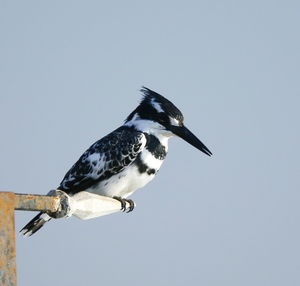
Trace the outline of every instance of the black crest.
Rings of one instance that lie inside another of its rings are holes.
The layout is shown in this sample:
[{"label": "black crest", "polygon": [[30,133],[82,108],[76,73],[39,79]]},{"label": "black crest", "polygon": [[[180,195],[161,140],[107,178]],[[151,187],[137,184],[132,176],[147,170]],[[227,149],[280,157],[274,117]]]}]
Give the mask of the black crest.
[{"label": "black crest", "polygon": [[[184,118],[180,110],[170,101],[161,95],[148,88],[143,86],[141,90],[143,97],[141,101],[139,106],[127,117],[126,121],[130,121],[136,113],[142,119],[147,119],[155,121],[161,123],[162,125],[166,125],[170,124],[170,117],[171,117],[177,120],[181,123],[183,122]],[[157,110],[154,106],[154,104],[157,104],[161,110]]]}]

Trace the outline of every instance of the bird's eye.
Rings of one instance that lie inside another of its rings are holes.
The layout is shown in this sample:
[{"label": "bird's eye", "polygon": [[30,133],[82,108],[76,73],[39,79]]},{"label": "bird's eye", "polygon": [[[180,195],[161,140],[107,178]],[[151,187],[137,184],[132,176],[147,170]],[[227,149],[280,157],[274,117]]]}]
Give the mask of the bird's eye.
[{"label": "bird's eye", "polygon": [[168,116],[164,114],[161,114],[158,121],[160,124],[165,126],[166,125],[170,124],[170,121]]}]

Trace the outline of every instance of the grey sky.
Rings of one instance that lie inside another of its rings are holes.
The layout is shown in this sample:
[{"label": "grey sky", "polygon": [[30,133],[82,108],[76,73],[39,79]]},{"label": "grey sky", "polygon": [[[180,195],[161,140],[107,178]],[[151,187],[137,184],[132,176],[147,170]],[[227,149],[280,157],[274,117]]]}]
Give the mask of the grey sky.
[{"label": "grey sky", "polygon": [[[300,65],[299,14],[300,5],[298,1],[61,1],[2,1],[0,3],[0,94],[1,156],[0,167],[1,189],[24,193],[45,193],[58,186],[65,173],[86,148],[122,123],[140,99],[139,89],[143,84],[159,92],[175,103],[184,112],[186,124],[207,146],[215,155],[209,158],[179,139],[171,139],[168,157],[156,179],[132,196],[137,205],[134,212],[127,215],[122,213],[88,221],[81,221],[74,218],[52,222],[32,238],[17,238],[19,285],[42,286],[63,285],[178,285],[233,286],[300,285],[299,176]],[[33,213],[17,212],[16,227],[18,231],[31,217]]]}]

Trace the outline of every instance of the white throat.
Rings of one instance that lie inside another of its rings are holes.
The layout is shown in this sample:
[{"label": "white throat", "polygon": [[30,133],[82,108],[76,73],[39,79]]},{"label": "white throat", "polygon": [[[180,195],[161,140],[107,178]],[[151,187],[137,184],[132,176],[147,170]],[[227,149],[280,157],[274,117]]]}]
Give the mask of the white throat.
[{"label": "white throat", "polygon": [[175,135],[171,132],[165,129],[165,127],[158,123],[151,120],[148,120],[142,119],[136,114],[135,114],[132,119],[124,124],[124,126],[133,127],[137,130],[146,133],[156,136],[159,140],[165,147],[168,143],[168,139]]}]

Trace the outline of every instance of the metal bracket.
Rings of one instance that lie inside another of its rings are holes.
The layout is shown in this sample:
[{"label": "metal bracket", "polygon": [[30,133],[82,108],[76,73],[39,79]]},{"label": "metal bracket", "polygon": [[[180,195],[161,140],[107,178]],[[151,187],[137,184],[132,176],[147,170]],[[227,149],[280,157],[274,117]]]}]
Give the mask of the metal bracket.
[{"label": "metal bracket", "polygon": [[45,211],[55,213],[60,207],[60,196],[50,196],[21,194],[17,194],[10,192],[0,192],[0,284],[3,286],[17,286],[16,267],[16,250],[15,225],[14,210],[39,211]]},{"label": "metal bracket", "polygon": [[120,211],[121,206],[119,201],[111,198],[85,192],[81,192],[73,196],[69,196],[65,193],[59,190],[53,190],[47,195],[18,194],[11,192],[0,192],[0,286],[17,286],[16,267],[16,250],[14,210],[33,211],[42,211],[47,213],[54,218],[59,218],[68,217],[72,215],[81,219],[89,219],[113,213]]}]

